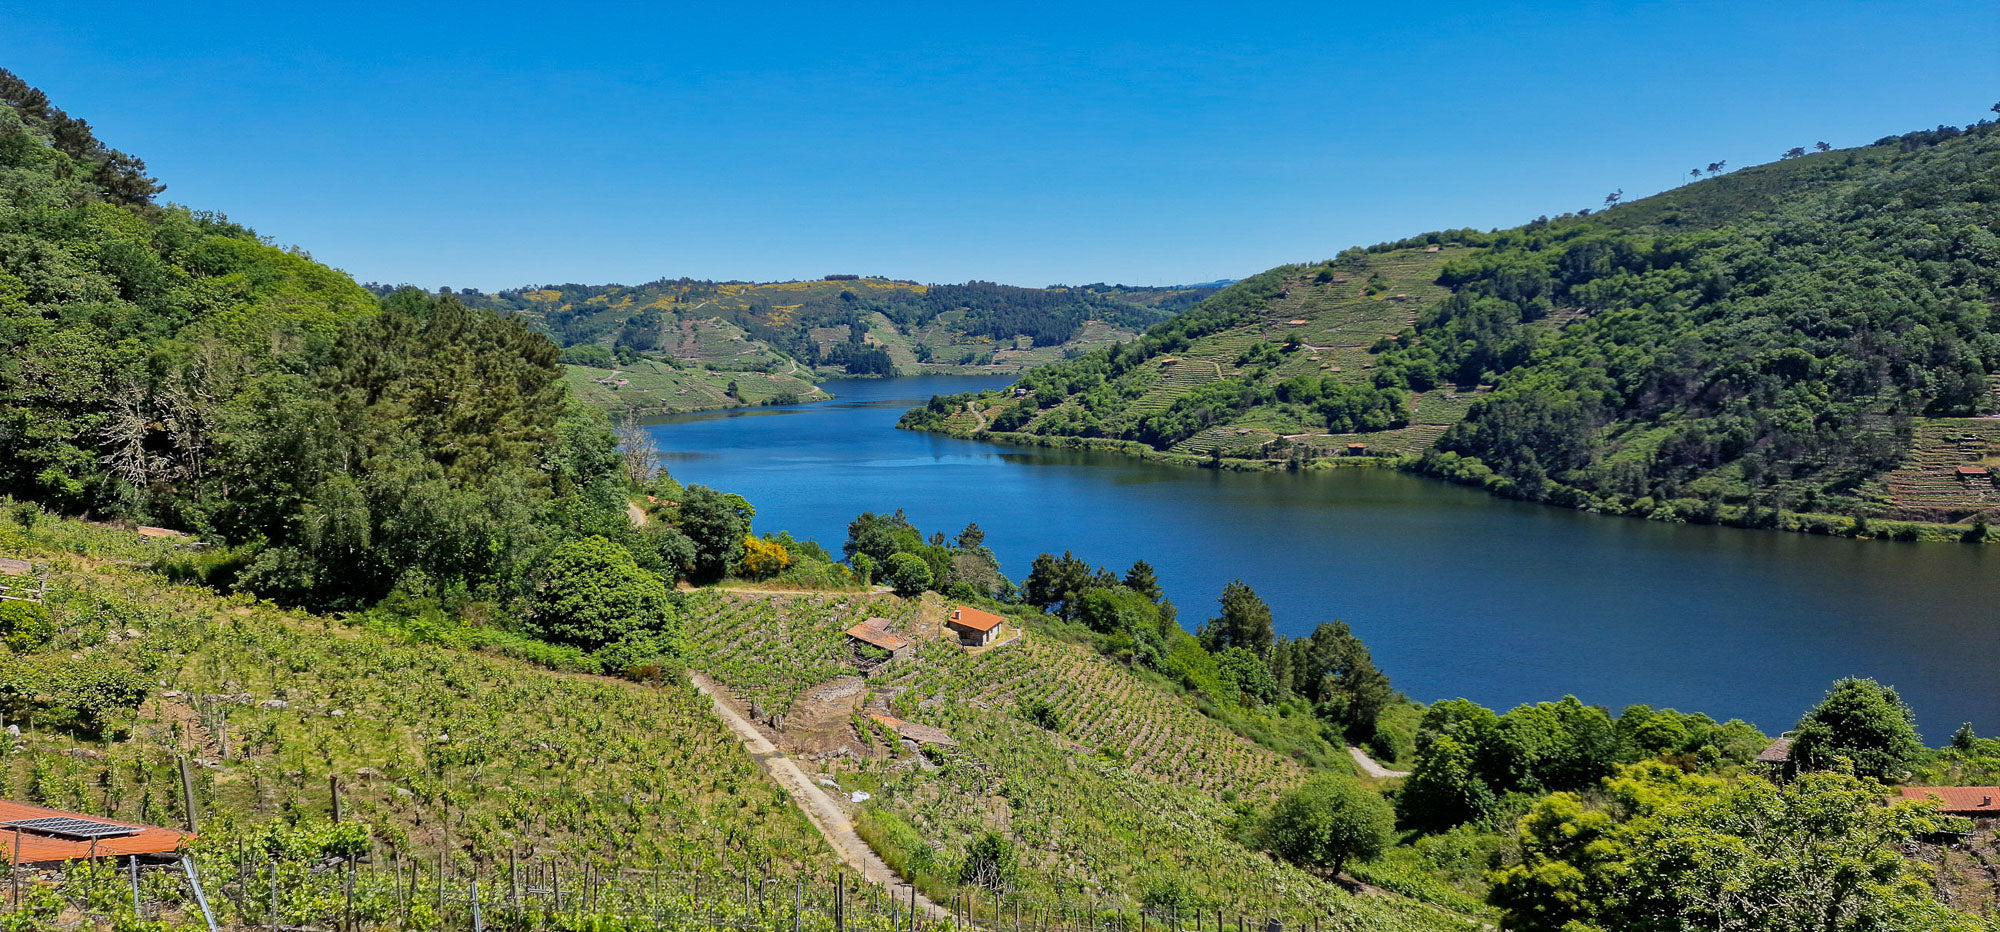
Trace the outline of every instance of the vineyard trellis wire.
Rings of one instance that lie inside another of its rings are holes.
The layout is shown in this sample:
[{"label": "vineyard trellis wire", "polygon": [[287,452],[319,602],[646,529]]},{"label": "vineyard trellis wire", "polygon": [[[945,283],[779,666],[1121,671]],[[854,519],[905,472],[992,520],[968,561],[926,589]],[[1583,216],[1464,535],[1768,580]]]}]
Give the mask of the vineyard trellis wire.
[{"label": "vineyard trellis wire", "polygon": [[16,867],[0,905],[0,925],[10,929],[66,929],[80,920],[121,930],[224,929],[281,932],[362,932],[366,930],[657,930],[667,932],[732,929],[747,932],[1269,932],[1273,928],[1319,932],[1316,917],[1274,918],[1155,908],[1135,909],[1103,901],[1046,899],[973,888],[957,893],[935,914],[918,906],[906,884],[882,888],[841,870],[828,877],[775,871],[685,872],[606,862],[514,857],[494,864],[396,850],[352,859],[286,860],[264,858],[249,846],[234,846],[143,865],[139,858],[80,860],[56,868]]}]

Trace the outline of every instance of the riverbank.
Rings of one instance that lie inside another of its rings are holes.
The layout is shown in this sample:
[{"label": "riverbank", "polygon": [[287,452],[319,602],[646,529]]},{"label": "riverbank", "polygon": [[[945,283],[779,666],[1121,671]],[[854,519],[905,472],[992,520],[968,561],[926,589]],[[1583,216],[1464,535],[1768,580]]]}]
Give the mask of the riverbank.
[{"label": "riverbank", "polygon": [[1350,468],[1386,469],[1478,489],[1497,497],[1607,516],[1634,518],[1676,524],[1708,525],[1748,530],[1767,530],[1860,540],[1973,544],[2000,542],[1993,529],[1984,525],[1935,523],[1730,505],[1698,499],[1677,499],[1660,502],[1644,498],[1629,507],[1598,500],[1578,503],[1536,502],[1492,487],[1478,478],[1446,474],[1426,467],[1424,459],[1417,456],[1347,456],[1304,459],[1259,459],[1189,455],[1157,450],[1137,441],[1032,434],[1016,432],[908,427],[899,421],[898,429],[1012,446],[1118,454],[1174,466],[1235,472],[1306,472]]}]

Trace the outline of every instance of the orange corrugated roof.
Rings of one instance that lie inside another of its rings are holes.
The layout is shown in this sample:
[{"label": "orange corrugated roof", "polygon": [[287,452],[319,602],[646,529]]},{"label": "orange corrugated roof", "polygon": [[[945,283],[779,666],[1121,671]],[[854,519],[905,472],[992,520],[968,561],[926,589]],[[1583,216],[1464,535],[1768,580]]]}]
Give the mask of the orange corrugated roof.
[{"label": "orange corrugated roof", "polygon": [[1899,792],[1903,799],[1923,800],[1934,796],[1942,801],[1941,809],[1945,812],[1964,815],[2000,815],[2000,787],[1986,786],[1940,787],[1913,786],[1900,788]]},{"label": "orange corrugated roof", "polygon": [[883,619],[868,619],[849,628],[845,634],[870,644],[890,651],[899,650],[908,646],[909,642],[904,638],[887,630],[886,626],[887,622]]},{"label": "orange corrugated roof", "polygon": [[991,630],[1005,622],[1002,617],[975,608],[960,606],[953,610],[951,623],[971,630],[983,632]]},{"label": "orange corrugated roof", "polygon": [[0,843],[10,861],[15,858],[13,830],[6,824],[27,819],[61,817],[84,819],[140,829],[134,834],[92,841],[55,837],[24,830],[19,833],[19,858],[13,863],[34,863],[82,859],[93,856],[120,856],[132,854],[161,854],[175,852],[184,840],[194,836],[177,830],[90,815],[51,809],[0,799]]}]

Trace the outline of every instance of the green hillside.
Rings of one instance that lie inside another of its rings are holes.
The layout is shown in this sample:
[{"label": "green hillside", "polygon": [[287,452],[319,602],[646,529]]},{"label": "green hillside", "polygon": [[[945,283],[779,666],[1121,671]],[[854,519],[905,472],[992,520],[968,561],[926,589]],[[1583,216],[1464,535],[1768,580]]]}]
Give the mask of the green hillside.
[{"label": "green hillside", "polygon": [[[1319,464],[1332,455],[1364,453],[1517,497],[1625,514],[1865,534],[1982,536],[1998,500],[1989,473],[1958,473],[2000,455],[1990,422],[2000,364],[2000,283],[1994,243],[2000,240],[2000,134],[1990,122],[1890,137],[1868,147],[1808,154],[1696,182],[1637,202],[1495,232],[1446,231],[1347,252],[1324,264],[1277,268],[1236,285],[1133,342],[1032,371],[1008,391],[940,399],[905,416],[904,426],[1023,442],[1110,446],[1187,461],[1235,461],[1264,466]],[[1907,525],[1855,526],[1852,517],[1961,524],[1958,532]]]},{"label": "green hillside", "polygon": [[661,280],[635,286],[555,285],[487,293],[468,289],[455,294],[470,305],[520,317],[565,347],[567,362],[613,364],[650,356],[726,371],[789,371],[801,366],[819,375],[1012,372],[1125,338],[1216,291],[1213,287],[1156,288],[1098,284],[1072,287],[1026,288],[982,282],[938,286],[877,277],[835,276],[822,280],[767,283]]}]

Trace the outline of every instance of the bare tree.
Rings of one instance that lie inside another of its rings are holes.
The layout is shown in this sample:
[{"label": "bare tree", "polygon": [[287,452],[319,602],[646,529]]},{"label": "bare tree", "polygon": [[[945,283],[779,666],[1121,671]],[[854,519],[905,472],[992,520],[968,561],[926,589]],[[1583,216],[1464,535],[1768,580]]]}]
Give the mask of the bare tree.
[{"label": "bare tree", "polygon": [[639,424],[636,416],[628,412],[618,415],[615,428],[619,453],[622,458],[627,479],[636,484],[651,482],[660,471],[660,462],[657,450],[650,437]]}]

